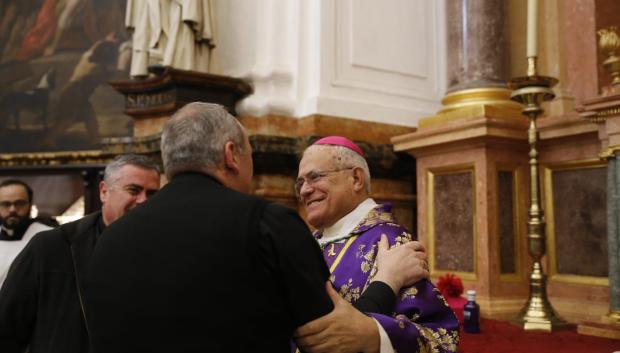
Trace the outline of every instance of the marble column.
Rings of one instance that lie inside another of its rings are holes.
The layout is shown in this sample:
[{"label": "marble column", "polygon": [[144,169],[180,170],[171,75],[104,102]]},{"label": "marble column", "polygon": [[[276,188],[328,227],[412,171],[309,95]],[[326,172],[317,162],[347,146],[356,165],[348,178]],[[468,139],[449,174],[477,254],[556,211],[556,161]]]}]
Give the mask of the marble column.
[{"label": "marble column", "polygon": [[451,0],[446,3],[447,9],[448,37],[448,93],[473,88],[489,88],[498,87],[503,88],[508,79],[507,50],[507,33],[505,24],[506,18],[505,12],[506,2],[493,0]]},{"label": "marble column", "polygon": [[616,320],[620,319],[620,151],[616,151],[613,157],[608,159],[608,222],[607,226],[608,230],[608,246],[609,268],[610,313],[611,318]]}]

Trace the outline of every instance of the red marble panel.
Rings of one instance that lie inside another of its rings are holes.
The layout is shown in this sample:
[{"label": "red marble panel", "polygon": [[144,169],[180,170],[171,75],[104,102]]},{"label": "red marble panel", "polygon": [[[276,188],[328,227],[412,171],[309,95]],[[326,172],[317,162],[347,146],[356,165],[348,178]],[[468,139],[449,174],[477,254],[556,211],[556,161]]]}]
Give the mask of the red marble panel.
[{"label": "red marble panel", "polygon": [[474,200],[473,177],[471,171],[435,175],[435,181],[434,198],[435,202],[434,211],[435,241],[435,268],[441,270],[469,272],[474,272],[474,236],[473,232]]},{"label": "red marble panel", "polygon": [[497,209],[500,253],[500,272],[503,274],[511,274],[517,272],[516,265],[515,233],[514,206],[514,176],[512,171],[498,171],[498,211]]},{"label": "red marble panel", "polygon": [[606,168],[586,168],[554,171],[553,176],[553,203],[557,273],[564,274],[604,277],[608,276],[607,226],[606,193],[607,187]]}]

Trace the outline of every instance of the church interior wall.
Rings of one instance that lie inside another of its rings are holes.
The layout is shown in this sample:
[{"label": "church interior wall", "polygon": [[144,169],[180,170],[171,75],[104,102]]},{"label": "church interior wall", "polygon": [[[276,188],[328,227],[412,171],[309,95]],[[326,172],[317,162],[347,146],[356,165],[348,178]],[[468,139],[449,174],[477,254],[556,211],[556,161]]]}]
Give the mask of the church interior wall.
[{"label": "church interior wall", "polygon": [[213,56],[213,72],[247,79],[254,87],[254,94],[243,101],[238,108],[241,115],[258,117],[269,115],[279,115],[299,118],[316,114],[368,121],[375,121],[413,127],[420,118],[433,114],[440,106],[439,102],[445,91],[445,18],[443,1],[405,0],[391,0],[390,5],[369,1],[322,1],[318,2],[271,0],[260,2],[260,6],[246,1],[220,1],[215,2],[219,14],[216,34],[222,37]]}]

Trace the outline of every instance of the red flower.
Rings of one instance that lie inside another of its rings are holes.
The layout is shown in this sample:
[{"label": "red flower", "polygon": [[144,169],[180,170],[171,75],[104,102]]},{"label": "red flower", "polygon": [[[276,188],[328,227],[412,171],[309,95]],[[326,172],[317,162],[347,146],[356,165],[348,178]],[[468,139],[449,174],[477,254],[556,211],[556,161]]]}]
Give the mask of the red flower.
[{"label": "red flower", "polygon": [[437,286],[441,293],[446,297],[460,297],[464,290],[464,288],[461,279],[457,276],[451,273],[447,273],[443,276],[439,277],[437,284]]}]

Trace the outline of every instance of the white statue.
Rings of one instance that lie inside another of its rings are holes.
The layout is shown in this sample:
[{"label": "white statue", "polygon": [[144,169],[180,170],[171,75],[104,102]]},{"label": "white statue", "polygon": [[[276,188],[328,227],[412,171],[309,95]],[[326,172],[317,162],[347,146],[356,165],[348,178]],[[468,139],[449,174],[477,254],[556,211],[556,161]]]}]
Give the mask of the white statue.
[{"label": "white statue", "polygon": [[213,47],[212,16],[211,0],[128,0],[126,14],[126,27],[133,31],[132,48],[132,59],[130,73],[131,77],[143,77],[148,75],[148,66],[157,65],[201,72],[208,72],[210,52]]}]

